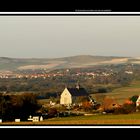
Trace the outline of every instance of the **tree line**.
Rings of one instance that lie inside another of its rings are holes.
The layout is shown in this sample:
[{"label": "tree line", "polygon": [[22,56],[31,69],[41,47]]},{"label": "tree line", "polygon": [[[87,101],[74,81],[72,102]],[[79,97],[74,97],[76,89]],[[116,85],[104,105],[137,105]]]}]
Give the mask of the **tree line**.
[{"label": "tree line", "polygon": [[25,119],[26,121],[30,114],[31,115],[35,114],[37,110],[38,110],[42,107],[41,106],[38,102],[36,98],[36,95],[34,94],[29,94],[13,95],[6,95],[1,93],[0,96],[0,118],[4,121],[14,121],[14,119],[19,118],[24,121]]}]

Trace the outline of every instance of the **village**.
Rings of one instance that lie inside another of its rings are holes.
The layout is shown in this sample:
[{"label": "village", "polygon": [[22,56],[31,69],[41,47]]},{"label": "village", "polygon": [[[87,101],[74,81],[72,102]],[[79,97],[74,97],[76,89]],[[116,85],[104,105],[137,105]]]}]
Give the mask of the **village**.
[{"label": "village", "polygon": [[[0,78],[2,79],[17,78],[21,79],[22,78],[27,78],[31,79],[35,78],[35,79],[37,78],[41,78],[45,79],[51,77],[62,77],[70,73],[71,71],[71,69],[59,70],[53,72],[49,72],[45,69],[41,69],[36,71],[34,70],[33,70],[29,72],[27,71],[24,72],[20,71],[22,72],[16,71],[17,72],[1,70],[0,73]],[[106,77],[114,74],[116,72],[112,70],[114,69],[109,68],[111,69],[109,69],[105,71],[106,70],[99,71],[99,70],[87,72],[88,71],[81,72],[83,71],[79,72],[81,71],[76,70],[70,75],[73,76],[85,76],[91,78],[95,78],[97,76],[106,76]],[[131,70],[125,70],[124,73],[129,74],[133,74],[133,71]]]},{"label": "village", "polygon": [[[119,104],[113,99],[108,96],[104,98],[102,103],[97,102],[92,96],[88,94],[86,90],[77,83],[74,88],[70,88],[66,86],[60,95],[59,100],[50,99],[45,102],[41,102],[43,101],[39,100],[35,103],[40,103],[40,107],[35,109],[34,111],[29,110],[25,116],[26,116],[26,118],[22,120],[22,118],[18,118],[15,114],[13,118],[12,117],[12,122],[18,123],[23,122],[42,122],[42,123],[46,120],[52,118],[59,118],[75,116],[85,116],[104,115],[102,116],[109,114],[131,114],[135,112],[139,112],[140,110],[140,96],[135,95],[128,99],[128,97],[123,104]],[[30,95],[25,95],[24,100],[26,96],[27,96],[27,100],[26,102],[30,100],[34,103],[36,99],[31,97]],[[10,121],[2,118],[0,120],[1,124],[8,121],[8,122]],[[2,115],[1,117],[3,117],[4,112],[6,112],[7,111],[2,108],[2,104],[1,102]],[[3,95],[7,100],[11,95],[5,94]],[[32,103],[28,103],[26,104],[31,105],[27,107],[28,109],[33,105]],[[17,100],[14,103],[18,104]],[[16,114],[18,112],[12,112]],[[21,115],[16,115],[18,116],[20,116]],[[33,109],[32,106],[31,109]],[[22,111],[23,115],[25,112],[23,113]],[[29,113],[32,112],[31,114]],[[11,115],[13,114],[8,114]]]}]

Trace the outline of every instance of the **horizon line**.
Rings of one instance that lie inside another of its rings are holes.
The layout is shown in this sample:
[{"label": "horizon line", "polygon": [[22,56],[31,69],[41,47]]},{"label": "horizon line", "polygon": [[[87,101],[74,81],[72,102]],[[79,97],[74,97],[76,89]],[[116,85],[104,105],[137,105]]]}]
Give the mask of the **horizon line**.
[{"label": "horizon line", "polygon": [[16,57],[4,56],[0,56],[0,58],[6,58],[19,59],[55,59],[64,58],[71,57],[84,56],[91,56],[104,57],[118,57],[122,58],[120,57],[131,58],[139,58],[140,56],[124,56],[110,55],[97,55],[83,54],[78,54],[76,55],[63,56],[59,57]]}]

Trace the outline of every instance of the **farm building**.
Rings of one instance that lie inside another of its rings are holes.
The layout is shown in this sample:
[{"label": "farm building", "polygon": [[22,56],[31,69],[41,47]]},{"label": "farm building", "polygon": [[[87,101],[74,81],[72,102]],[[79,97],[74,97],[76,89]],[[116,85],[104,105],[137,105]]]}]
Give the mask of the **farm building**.
[{"label": "farm building", "polygon": [[67,88],[67,86],[61,94],[60,99],[60,104],[65,105],[70,105],[74,104],[78,96],[79,97],[87,97],[88,99],[88,94],[84,88],[80,88],[78,85],[76,88]]},{"label": "farm building", "polygon": [[136,101],[136,106],[138,107],[140,104],[140,96],[139,96]]}]

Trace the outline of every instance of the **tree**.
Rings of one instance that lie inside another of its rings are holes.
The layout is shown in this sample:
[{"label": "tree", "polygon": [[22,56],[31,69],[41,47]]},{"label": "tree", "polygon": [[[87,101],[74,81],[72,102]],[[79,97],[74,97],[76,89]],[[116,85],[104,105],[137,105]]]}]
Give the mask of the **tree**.
[{"label": "tree", "polygon": [[137,95],[133,95],[135,96],[130,97],[130,101],[132,101],[135,105],[136,103],[136,102],[139,96]]},{"label": "tree", "polygon": [[89,111],[93,109],[93,104],[92,103],[88,101],[84,101],[82,104],[82,107],[85,111]]},{"label": "tree", "polygon": [[4,107],[5,101],[2,93],[0,93],[0,117],[2,118],[3,115],[5,111]]},{"label": "tree", "polygon": [[12,121],[16,118],[20,118],[22,120],[27,120],[27,119],[29,115],[33,115],[35,112],[41,108],[40,104],[38,104],[37,100],[35,95],[31,94],[15,95],[4,95],[0,94],[0,112],[1,116],[4,121]]},{"label": "tree", "polygon": [[131,113],[136,112],[136,107],[134,103],[125,103],[120,107],[115,109],[114,113],[117,114],[127,114]]},{"label": "tree", "polygon": [[114,110],[114,107],[113,106],[118,103],[113,99],[107,96],[106,96],[103,101],[102,106],[105,112],[106,110],[106,112]]},{"label": "tree", "polygon": [[48,116],[49,118],[56,117],[58,113],[57,109],[55,108],[50,108],[48,111]]},{"label": "tree", "polygon": [[124,113],[126,114],[135,112],[136,111],[136,107],[135,104],[123,104],[122,108],[124,109]]},{"label": "tree", "polygon": [[38,104],[36,97],[36,95],[34,94],[23,94],[21,97],[21,99],[23,103],[20,109],[20,115],[21,113],[20,118],[21,116],[24,120],[27,119],[28,116],[31,115],[36,114],[34,113],[42,107],[40,106],[42,105]]}]

